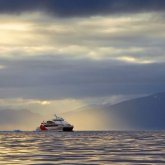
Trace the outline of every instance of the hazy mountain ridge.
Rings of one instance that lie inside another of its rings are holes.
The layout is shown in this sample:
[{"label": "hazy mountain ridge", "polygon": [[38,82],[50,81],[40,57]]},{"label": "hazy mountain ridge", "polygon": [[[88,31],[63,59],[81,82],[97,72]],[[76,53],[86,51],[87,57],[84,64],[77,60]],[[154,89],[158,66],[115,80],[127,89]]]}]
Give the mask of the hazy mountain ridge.
[{"label": "hazy mountain ridge", "polygon": [[[87,110],[83,109],[77,113],[76,111],[66,115],[67,118],[74,121],[74,118],[79,118],[79,119],[83,118],[87,121],[84,121],[85,125],[84,129],[87,129],[87,125],[92,128],[93,123],[98,129],[106,129],[125,130],[129,129],[134,130],[136,129],[141,130],[158,130],[165,129],[165,92],[161,93],[159,93],[144,97],[142,97],[126,101],[113,105],[106,104],[96,108],[89,107]],[[89,122],[89,121],[91,117],[91,121],[96,121],[94,122]]]},{"label": "hazy mountain ridge", "polygon": [[139,98],[127,101],[114,105],[110,107],[111,111],[113,111],[116,115],[117,116],[123,120],[129,125],[136,129],[165,129],[165,93],[160,93],[152,95],[145,97]]},{"label": "hazy mountain ridge", "polygon": [[3,110],[0,110],[0,130],[12,130],[16,129],[27,130],[35,130],[36,127],[40,124],[42,117],[40,114],[31,112],[30,110],[14,110],[7,109]]},{"label": "hazy mountain ridge", "polygon": [[[71,112],[66,113],[61,115],[64,119],[75,126],[75,130],[165,130],[165,91],[164,93],[160,93],[144,97],[142,97],[126,101],[121,102],[117,104],[111,105],[109,104],[85,106],[81,108]],[[47,116],[40,115],[39,113],[35,113],[28,110],[9,110],[5,109],[0,111],[0,130],[12,130],[16,129],[27,130],[35,130],[40,123],[42,121],[47,119]]]}]

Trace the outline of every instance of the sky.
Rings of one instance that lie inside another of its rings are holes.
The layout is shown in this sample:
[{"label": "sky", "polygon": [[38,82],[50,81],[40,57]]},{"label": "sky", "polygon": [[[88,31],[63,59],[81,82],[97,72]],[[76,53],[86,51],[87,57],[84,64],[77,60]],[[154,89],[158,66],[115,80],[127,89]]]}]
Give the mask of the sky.
[{"label": "sky", "polygon": [[62,0],[0,0],[0,110],[10,109],[17,110],[22,110],[26,109],[43,114],[48,113],[61,113],[75,110],[87,105],[108,103],[112,104],[127,99],[164,91],[165,91],[165,76],[164,72],[165,68],[165,53],[164,49],[165,37],[165,0]]}]

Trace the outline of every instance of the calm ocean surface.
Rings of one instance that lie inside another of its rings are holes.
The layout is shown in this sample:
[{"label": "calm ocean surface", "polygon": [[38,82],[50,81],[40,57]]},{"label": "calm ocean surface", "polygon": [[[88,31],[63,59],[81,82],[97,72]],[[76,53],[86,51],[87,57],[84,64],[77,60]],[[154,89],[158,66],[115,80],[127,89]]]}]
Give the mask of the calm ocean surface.
[{"label": "calm ocean surface", "polygon": [[118,164],[123,165],[128,165],[165,164],[165,131],[153,132],[146,131],[142,132],[119,132],[115,131],[97,132],[93,131],[89,132],[57,132],[56,133],[50,132],[0,132],[0,163],[1,165],[5,164],[10,165],[14,164],[21,165],[31,164],[36,165],[44,165],[59,164],[64,164],[68,165],[73,164],[77,165],[82,164],[96,165],[103,164],[114,165]]}]

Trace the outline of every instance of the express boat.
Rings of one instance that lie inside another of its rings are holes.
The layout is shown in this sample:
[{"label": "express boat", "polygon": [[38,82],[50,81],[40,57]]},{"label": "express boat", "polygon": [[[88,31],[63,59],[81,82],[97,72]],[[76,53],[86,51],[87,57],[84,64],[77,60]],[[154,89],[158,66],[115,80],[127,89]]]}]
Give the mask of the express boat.
[{"label": "express boat", "polygon": [[55,115],[55,118],[51,120],[49,120],[45,122],[43,121],[40,125],[36,130],[39,131],[73,131],[74,126],[65,121],[64,119]]}]

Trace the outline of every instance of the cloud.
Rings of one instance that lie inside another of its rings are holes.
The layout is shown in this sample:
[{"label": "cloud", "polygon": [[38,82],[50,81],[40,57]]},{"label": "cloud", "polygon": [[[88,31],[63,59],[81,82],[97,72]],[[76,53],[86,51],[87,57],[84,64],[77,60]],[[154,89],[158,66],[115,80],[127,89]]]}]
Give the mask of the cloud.
[{"label": "cloud", "polygon": [[33,1],[11,0],[2,0],[0,3],[0,34],[1,38],[0,45],[1,52],[0,53],[0,96],[2,99],[7,98],[19,98],[39,100],[69,99],[82,99],[98,97],[98,98],[109,97],[119,95],[136,95],[156,92],[164,89],[164,64],[165,60],[164,51],[164,45],[165,39],[164,30],[165,26],[164,21],[164,1],[158,1],[110,0],[91,1],[77,0],[65,0],[48,1],[38,0]]},{"label": "cloud", "polygon": [[51,99],[47,100],[39,99],[16,98],[4,98],[0,99],[0,110],[8,109],[11,110],[20,110],[29,109],[31,112],[38,113],[38,112],[46,117],[47,117],[54,114],[60,114],[66,112],[72,111],[86,105],[85,101],[76,99],[64,99],[58,100],[60,99],[55,100]]},{"label": "cloud", "polygon": [[144,0],[146,1],[140,0],[89,0],[91,1],[85,0],[34,0],[23,1],[21,0],[1,0],[0,3],[0,12],[3,13],[12,13],[19,14],[23,12],[36,11],[43,11],[47,13],[49,13],[58,17],[76,17],[97,15],[114,14],[124,13],[137,12],[142,12],[158,10],[156,11],[162,11],[164,10],[165,2],[162,0]]},{"label": "cloud", "polygon": [[5,58],[10,57],[17,58],[33,56],[51,55],[54,56],[63,56],[73,58],[90,58],[95,60],[102,59],[117,59],[126,61],[125,57],[129,57],[133,59],[131,62],[139,63],[154,62],[164,61],[164,44],[165,40],[164,31],[165,26],[164,23],[163,13],[151,13],[133,14],[125,16],[115,17],[105,16],[107,17],[97,16],[99,17],[82,18],[62,19],[46,16],[42,13],[32,13],[30,14],[24,14],[17,16],[1,15],[0,34],[1,38],[0,45],[1,50],[0,55]]},{"label": "cloud", "polygon": [[76,59],[60,57],[54,57],[50,56],[50,58],[43,56],[42,58],[40,55],[40,58],[36,57],[37,58],[26,59],[11,61],[5,61],[4,65],[9,66],[4,69],[0,71],[0,98],[16,98],[41,99],[45,100],[54,99],[74,98],[81,99],[88,97],[101,97],[108,96],[116,94],[139,94],[152,93],[160,90],[165,90],[164,87],[165,78],[164,75],[164,63],[160,64],[133,64],[125,63],[114,60],[115,61],[100,60],[96,61],[87,59]]}]

